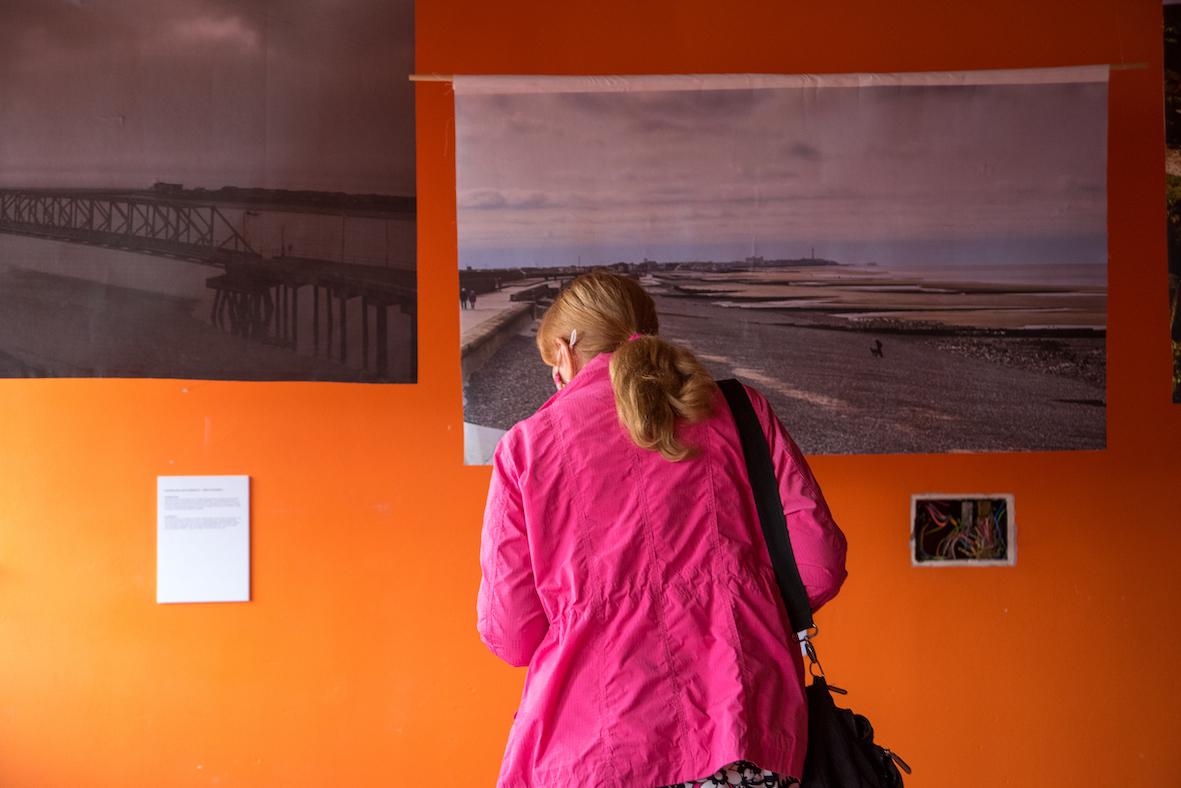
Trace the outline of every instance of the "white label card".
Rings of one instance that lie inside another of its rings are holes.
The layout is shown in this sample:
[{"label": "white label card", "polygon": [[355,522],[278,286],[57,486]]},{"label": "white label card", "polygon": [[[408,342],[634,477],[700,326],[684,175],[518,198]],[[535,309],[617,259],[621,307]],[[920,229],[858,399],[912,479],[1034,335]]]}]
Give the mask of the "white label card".
[{"label": "white label card", "polygon": [[157,603],[246,601],[250,600],[249,513],[249,475],[231,476],[157,476]]}]

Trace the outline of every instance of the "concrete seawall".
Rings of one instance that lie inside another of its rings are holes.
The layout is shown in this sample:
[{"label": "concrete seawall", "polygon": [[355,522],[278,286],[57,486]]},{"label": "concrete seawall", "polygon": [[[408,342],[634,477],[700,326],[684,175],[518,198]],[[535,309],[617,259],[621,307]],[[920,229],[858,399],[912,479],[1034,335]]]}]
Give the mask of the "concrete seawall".
[{"label": "concrete seawall", "polygon": [[461,358],[462,376],[465,384],[471,374],[484,365],[509,338],[526,330],[534,319],[534,304],[530,302],[517,302],[508,306],[497,315],[482,322],[464,333],[461,338]]}]

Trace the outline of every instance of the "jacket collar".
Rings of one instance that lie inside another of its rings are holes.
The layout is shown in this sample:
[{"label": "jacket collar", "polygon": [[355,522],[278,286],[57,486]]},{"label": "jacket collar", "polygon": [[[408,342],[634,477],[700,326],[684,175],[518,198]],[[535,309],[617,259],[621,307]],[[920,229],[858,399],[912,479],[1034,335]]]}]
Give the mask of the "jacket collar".
[{"label": "jacket collar", "polygon": [[590,359],[574,377],[562,388],[549,397],[547,401],[538,408],[539,411],[548,407],[563,397],[567,396],[570,392],[582,388],[591,383],[596,379],[607,376],[609,372],[609,364],[612,352],[603,352]]}]

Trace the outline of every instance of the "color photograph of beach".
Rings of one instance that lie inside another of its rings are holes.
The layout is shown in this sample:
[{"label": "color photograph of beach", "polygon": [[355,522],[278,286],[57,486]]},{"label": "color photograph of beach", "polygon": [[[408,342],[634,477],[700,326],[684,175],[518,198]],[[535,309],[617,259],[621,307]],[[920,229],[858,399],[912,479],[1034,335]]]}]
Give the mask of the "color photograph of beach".
[{"label": "color photograph of beach", "polygon": [[692,349],[716,377],[739,377],[764,392],[796,441],[809,454],[1086,450],[1105,447],[1107,274],[1105,222],[1106,82],[1030,73],[1027,81],[971,86],[916,85],[866,88],[573,92],[457,93],[457,192],[459,201],[461,358],[463,366],[466,462],[487,462],[499,436],[554,394],[534,341],[537,321],[564,283],[585,270],[602,266],[637,278],[657,303],[663,335]]}]

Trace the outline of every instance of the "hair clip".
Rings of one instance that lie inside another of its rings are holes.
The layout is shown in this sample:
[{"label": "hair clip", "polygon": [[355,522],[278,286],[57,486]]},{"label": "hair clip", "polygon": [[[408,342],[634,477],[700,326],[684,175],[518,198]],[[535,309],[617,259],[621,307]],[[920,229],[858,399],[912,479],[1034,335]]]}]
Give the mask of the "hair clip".
[{"label": "hair clip", "polygon": [[568,344],[571,349],[574,347],[577,340],[577,328],[571,330],[570,338]]}]

